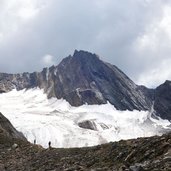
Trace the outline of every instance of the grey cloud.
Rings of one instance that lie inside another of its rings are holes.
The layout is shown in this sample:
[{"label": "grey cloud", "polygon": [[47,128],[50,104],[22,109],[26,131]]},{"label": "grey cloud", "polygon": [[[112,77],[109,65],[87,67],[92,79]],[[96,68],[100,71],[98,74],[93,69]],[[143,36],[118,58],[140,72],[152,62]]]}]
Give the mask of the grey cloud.
[{"label": "grey cloud", "polygon": [[[100,55],[102,59],[118,66],[135,81],[138,81],[140,75],[147,74],[153,66],[157,67],[162,60],[168,59],[170,52],[169,46],[164,45],[161,47],[161,42],[166,42],[166,44],[170,45],[170,39],[164,31],[158,31],[153,35],[158,37],[156,38],[155,43],[158,50],[154,51],[149,47],[145,47],[143,50],[139,50],[139,39],[145,35],[153,34],[153,30],[162,19],[164,6],[170,6],[170,2],[166,0],[127,0],[129,1],[121,0],[108,0],[104,1],[100,0],[89,1],[85,0],[52,0],[37,17],[23,24],[21,24],[16,33],[12,35],[6,44],[0,45],[1,72],[17,72],[41,70],[44,64],[41,62],[43,57],[47,54],[54,56],[57,64],[59,63],[62,58],[72,54],[75,49],[80,49],[87,50]],[[160,54],[158,52],[160,48]]]}]

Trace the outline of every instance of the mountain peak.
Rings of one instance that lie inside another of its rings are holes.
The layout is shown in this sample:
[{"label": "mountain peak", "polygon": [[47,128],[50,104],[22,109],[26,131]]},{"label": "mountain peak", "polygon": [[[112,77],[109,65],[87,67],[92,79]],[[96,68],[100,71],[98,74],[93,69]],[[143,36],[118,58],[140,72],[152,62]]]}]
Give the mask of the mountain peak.
[{"label": "mountain peak", "polygon": [[163,83],[166,85],[167,85],[171,86],[171,81],[169,80],[167,80]]},{"label": "mountain peak", "polygon": [[84,55],[94,55],[92,53],[84,50],[77,50],[77,48],[74,52],[73,57],[76,57]]},{"label": "mountain peak", "polygon": [[93,59],[98,58],[99,60],[99,56],[93,53],[87,51],[81,50],[77,51],[79,50],[75,50],[73,56],[74,58],[81,59],[85,59],[86,60],[91,59],[95,58]]}]

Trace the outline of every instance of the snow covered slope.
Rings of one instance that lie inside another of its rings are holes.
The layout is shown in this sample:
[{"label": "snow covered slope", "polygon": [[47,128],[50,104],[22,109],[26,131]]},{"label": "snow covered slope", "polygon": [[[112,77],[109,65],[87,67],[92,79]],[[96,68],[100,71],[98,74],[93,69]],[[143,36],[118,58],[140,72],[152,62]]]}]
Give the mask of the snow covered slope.
[{"label": "snow covered slope", "polygon": [[[90,146],[108,142],[113,141],[117,141],[123,139],[127,139],[139,137],[150,136],[163,133],[170,129],[171,129],[171,124],[169,121],[158,118],[151,118],[150,112],[138,111],[134,110],[133,112],[129,111],[119,111],[114,108],[111,104],[99,105],[85,105],[78,107],[72,107],[69,103],[64,100],[58,100],[55,98],[47,99],[47,95],[43,93],[43,90],[37,89],[32,89],[28,90],[23,90],[19,91],[13,90],[7,93],[0,94],[0,111],[11,121],[15,128],[22,132],[27,138],[31,142],[33,142],[35,138],[37,143],[47,147],[49,141],[51,141],[53,147],[75,147]],[[81,123],[87,123],[87,122],[93,125],[94,130],[82,128],[80,127]]]}]

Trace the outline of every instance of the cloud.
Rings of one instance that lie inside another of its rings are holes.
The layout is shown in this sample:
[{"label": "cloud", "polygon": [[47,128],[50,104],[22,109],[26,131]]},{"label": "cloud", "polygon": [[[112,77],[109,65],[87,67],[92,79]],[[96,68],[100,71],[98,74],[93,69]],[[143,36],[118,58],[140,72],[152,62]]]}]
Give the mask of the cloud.
[{"label": "cloud", "polygon": [[133,56],[134,56],[140,61],[137,67],[137,70],[141,72],[140,73],[136,78],[137,83],[147,85],[151,87],[154,87],[162,83],[167,79],[171,79],[171,71],[169,65],[171,61],[171,48],[170,50],[171,44],[171,21],[170,17],[171,13],[171,6],[164,6],[163,8],[163,12],[162,17],[158,20],[152,23],[146,28],[145,32],[134,41],[134,44],[132,48]]},{"label": "cloud", "polygon": [[57,65],[62,59],[72,53],[76,49],[81,49],[90,51],[98,54],[104,60],[116,65],[120,68],[137,83],[144,83],[148,86],[155,86],[165,81],[164,79],[171,79],[170,74],[165,74],[167,76],[156,79],[158,77],[151,76],[147,81],[147,74],[153,74],[156,68],[161,68],[163,73],[170,72],[167,68],[161,67],[162,63],[167,63],[170,57],[171,33],[171,18],[170,20],[171,2],[168,0],[119,0],[121,1],[113,0],[95,0],[91,1],[83,0],[53,0],[49,1],[45,0],[28,0],[24,1],[20,0],[2,0],[0,11],[0,64],[1,72],[17,72],[41,70],[43,62],[40,62],[45,54],[50,54],[56,57],[50,61]]},{"label": "cloud", "polygon": [[171,69],[170,65],[171,63],[171,59],[166,59],[168,60],[163,60],[157,67],[153,67],[149,70],[145,71],[141,74],[140,74],[138,78],[137,83],[144,85],[148,85],[150,87],[154,87],[154,88],[158,85],[160,84],[158,83],[163,83],[163,81],[169,79],[167,78],[171,78]]},{"label": "cloud", "polygon": [[45,0],[42,0],[41,3],[37,0],[10,0],[8,1],[4,0],[0,0],[1,5],[0,8],[0,41],[11,36],[14,33],[18,31],[21,31],[20,28],[22,25],[23,24],[34,18],[43,8],[45,5]]},{"label": "cloud", "polygon": [[48,55],[43,56],[42,60],[43,66],[51,66],[55,63],[54,58],[52,55],[46,54]]}]

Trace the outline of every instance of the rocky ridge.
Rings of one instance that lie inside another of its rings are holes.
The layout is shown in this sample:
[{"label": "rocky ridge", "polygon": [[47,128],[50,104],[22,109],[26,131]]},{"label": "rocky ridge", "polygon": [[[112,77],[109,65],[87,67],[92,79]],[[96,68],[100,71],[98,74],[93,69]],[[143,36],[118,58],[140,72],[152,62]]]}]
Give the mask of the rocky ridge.
[{"label": "rocky ridge", "polygon": [[1,144],[2,142],[6,143],[6,139],[8,139],[8,143],[10,139],[11,142],[13,139],[19,139],[27,141],[26,140],[26,139],[22,133],[17,131],[6,117],[3,116],[1,112],[0,115],[0,134]]},{"label": "rocky ridge", "polygon": [[138,86],[119,69],[115,66],[100,60],[98,56],[89,52],[81,51],[76,50],[72,57],[71,55],[63,59],[59,65],[48,68],[44,68],[42,72],[27,73],[17,74],[12,74],[0,73],[0,93],[7,92],[15,88],[18,90],[38,87],[44,90],[48,97],[57,97],[58,99],[63,98],[67,100],[71,105],[75,106],[79,106],[86,103],[91,104],[102,104],[108,101],[112,104],[119,110],[151,110],[154,106],[154,113],[162,118],[171,120],[171,108],[170,104],[171,100],[169,95],[167,94],[171,92],[171,87],[170,80],[155,89],[149,89],[144,86]]},{"label": "rocky ridge", "polygon": [[171,120],[171,81],[167,80],[166,82],[161,85],[156,88],[155,91],[155,92],[154,109],[157,114],[158,115],[165,119],[167,119]]}]

